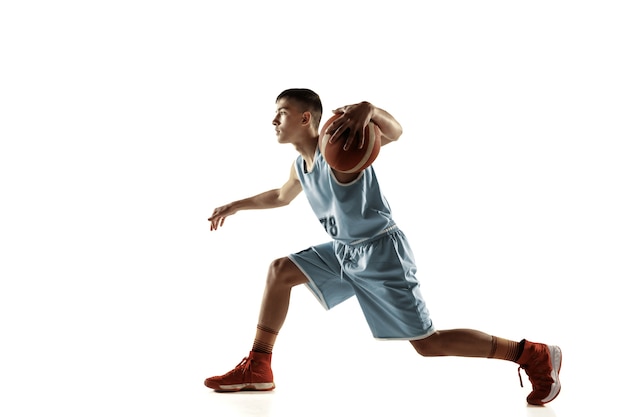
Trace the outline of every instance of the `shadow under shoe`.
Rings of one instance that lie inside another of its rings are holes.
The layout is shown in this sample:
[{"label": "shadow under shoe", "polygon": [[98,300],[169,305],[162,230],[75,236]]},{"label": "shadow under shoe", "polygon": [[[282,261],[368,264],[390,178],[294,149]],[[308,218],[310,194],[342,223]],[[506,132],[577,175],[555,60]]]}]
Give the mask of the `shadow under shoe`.
[{"label": "shadow under shoe", "polygon": [[271,367],[271,358],[272,354],[263,353],[251,351],[248,357],[244,358],[234,369],[223,375],[207,378],[204,383],[206,387],[213,389],[218,392],[257,391],[268,391],[274,389],[273,374]]}]

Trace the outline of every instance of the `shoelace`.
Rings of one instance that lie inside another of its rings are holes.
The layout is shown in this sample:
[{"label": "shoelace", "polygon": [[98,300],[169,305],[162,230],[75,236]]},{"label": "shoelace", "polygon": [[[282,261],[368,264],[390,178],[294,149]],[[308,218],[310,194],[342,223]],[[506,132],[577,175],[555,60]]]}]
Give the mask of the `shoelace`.
[{"label": "shoelace", "polygon": [[524,369],[527,373],[533,387],[538,386],[540,381],[550,384],[553,382],[551,377],[549,376],[550,374],[549,369],[534,369],[535,372],[528,373],[527,366],[520,365],[518,368],[518,375],[520,382],[521,388],[523,385],[521,373],[521,369]]},{"label": "shoelace", "polygon": [[521,374],[521,370],[522,368],[520,365],[518,368],[518,375],[521,387],[523,388],[524,386],[523,387],[523,382]]},{"label": "shoelace", "polygon": [[252,362],[248,357],[244,357],[238,365],[233,369],[223,376],[227,376],[241,371],[244,373],[249,370],[250,367]]}]

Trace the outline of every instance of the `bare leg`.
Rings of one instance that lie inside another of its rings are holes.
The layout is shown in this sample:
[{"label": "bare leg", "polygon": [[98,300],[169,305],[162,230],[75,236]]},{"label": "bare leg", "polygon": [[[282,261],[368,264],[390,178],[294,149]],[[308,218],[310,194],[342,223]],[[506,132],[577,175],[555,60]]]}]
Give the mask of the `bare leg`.
[{"label": "bare leg", "polygon": [[269,268],[266,285],[261,305],[256,334],[252,350],[267,353],[271,353],[278,334],[283,325],[287,315],[290,301],[291,290],[294,286],[308,282],[307,278],[293,262],[287,258],[281,258],[272,262]]},{"label": "bare leg", "polygon": [[522,346],[517,342],[496,337],[476,330],[468,329],[452,329],[439,331],[424,339],[411,341],[411,343],[418,353],[424,356],[451,356],[474,357],[492,358],[509,360],[514,361],[519,358]]},{"label": "bare leg", "polygon": [[256,335],[250,355],[242,360],[234,369],[223,375],[207,378],[204,383],[206,387],[222,392],[232,392],[244,390],[261,391],[267,391],[275,388],[271,366],[272,350],[279,331],[282,327],[288,312],[291,290],[294,286],[307,282],[307,278],[292,261],[287,258],[282,258],[274,261],[270,266],[267,278],[266,286],[261,305]]}]

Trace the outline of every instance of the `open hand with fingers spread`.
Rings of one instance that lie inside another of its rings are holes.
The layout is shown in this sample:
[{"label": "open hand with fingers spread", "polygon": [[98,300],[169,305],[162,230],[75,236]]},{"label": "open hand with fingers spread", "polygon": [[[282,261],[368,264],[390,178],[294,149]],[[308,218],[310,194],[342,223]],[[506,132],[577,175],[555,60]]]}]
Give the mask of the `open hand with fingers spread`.
[{"label": "open hand with fingers spread", "polygon": [[334,110],[333,113],[341,115],[328,127],[327,131],[331,136],[329,140],[331,144],[340,139],[345,132],[343,149],[347,150],[356,142],[359,149],[363,148],[364,144],[364,132],[374,113],[374,107],[370,102],[363,102],[344,106]]}]

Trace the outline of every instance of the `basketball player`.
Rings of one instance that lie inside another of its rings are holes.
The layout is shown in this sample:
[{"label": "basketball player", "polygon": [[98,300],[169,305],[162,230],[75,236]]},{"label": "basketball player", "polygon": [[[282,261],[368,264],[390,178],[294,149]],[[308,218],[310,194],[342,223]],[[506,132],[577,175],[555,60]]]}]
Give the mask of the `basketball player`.
[{"label": "basketball player", "polygon": [[[276,99],[276,114],[273,120],[278,142],[292,144],[299,154],[291,168],[289,178],[281,187],[216,208],[209,220],[213,231],[223,225],[226,218],[241,210],[276,208],[287,205],[303,190],[318,219],[330,237],[330,241],[273,261],[270,265],[262,301],[255,338],[248,356],[229,373],[205,379],[205,386],[221,392],[248,390],[271,390],[275,388],[271,363],[273,347],[287,315],[291,288],[305,283],[324,308],[329,309],[356,295],[373,336],[378,339],[407,340],[421,356],[453,356],[491,358],[514,362],[527,373],[533,389],[527,398],[529,404],[540,405],[551,402],[560,392],[559,374],[561,363],[561,351],[559,347],[522,340],[518,343],[471,329],[436,330],[420,291],[413,254],[405,236],[393,219],[387,202],[380,189],[372,166],[359,173],[349,174],[333,171],[325,161],[318,149],[319,128],[322,115],[322,105],[318,95],[309,89],[290,89],[282,92]],[[386,111],[366,101],[334,110],[342,116],[329,126],[330,141],[345,140],[345,149],[354,144],[362,145],[362,131],[370,120],[380,127],[382,134],[382,147],[397,140],[403,132],[400,124]]]}]

